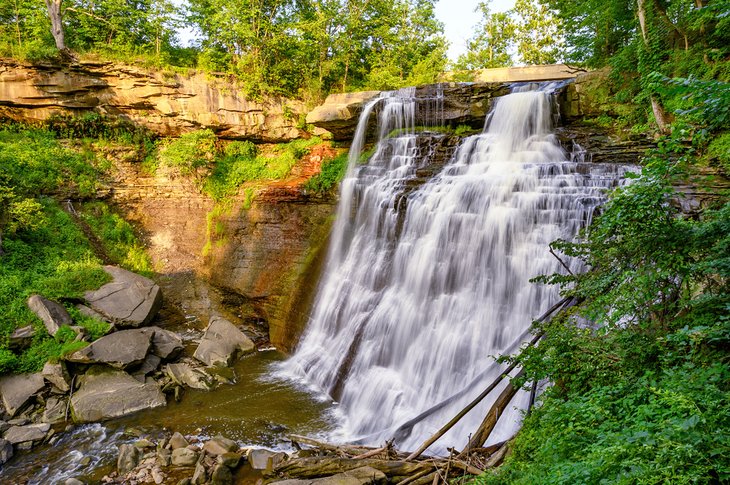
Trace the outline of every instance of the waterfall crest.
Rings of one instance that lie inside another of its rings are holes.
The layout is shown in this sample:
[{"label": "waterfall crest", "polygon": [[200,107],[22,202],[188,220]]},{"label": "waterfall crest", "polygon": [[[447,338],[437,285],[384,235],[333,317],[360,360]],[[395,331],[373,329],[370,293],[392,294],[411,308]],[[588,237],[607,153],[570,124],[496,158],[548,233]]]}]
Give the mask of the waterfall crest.
[{"label": "waterfall crest", "polygon": [[[596,165],[572,159],[560,146],[553,132],[554,105],[550,87],[521,86],[495,101],[481,134],[465,138],[447,164],[435,176],[419,183],[419,173],[432,162],[433,152],[421,146],[415,128],[416,100],[412,89],[388,94],[365,107],[350,156],[350,169],[342,183],[340,204],[325,269],[308,326],[295,354],[282,367],[283,373],[305,379],[337,400],[344,417],[340,438],[379,444],[391,437],[394,429],[433,405],[456,394],[477,378],[482,378],[473,391],[462,393],[454,402],[417,425],[409,436],[395,445],[402,449],[414,449],[502,371],[493,357],[514,350],[526,336],[531,321],[558,299],[555,289],[528,282],[534,276],[561,271],[560,263],[548,252],[548,243],[559,238],[573,238],[581,227],[589,222],[607,189],[616,185],[627,168],[613,165]],[[489,398],[450,431],[431,452],[442,452],[446,446],[463,447],[491,403]],[[360,161],[368,119],[378,112],[378,143],[367,164]],[[520,412],[512,409],[504,415],[490,442],[510,437],[518,425]],[[427,103],[435,107],[430,122],[438,124],[438,94]],[[526,393],[519,393],[512,405],[524,404]]]}]

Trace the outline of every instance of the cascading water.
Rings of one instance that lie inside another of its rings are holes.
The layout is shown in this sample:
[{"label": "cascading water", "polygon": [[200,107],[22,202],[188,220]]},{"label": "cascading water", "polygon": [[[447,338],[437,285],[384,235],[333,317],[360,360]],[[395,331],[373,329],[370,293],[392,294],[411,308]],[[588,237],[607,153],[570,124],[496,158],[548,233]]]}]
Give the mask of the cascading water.
[{"label": "cascading water", "polygon": [[[527,335],[530,322],[558,299],[555,289],[530,283],[530,277],[561,271],[560,263],[548,251],[548,243],[559,238],[572,238],[591,218],[606,189],[614,185],[628,168],[571,161],[552,133],[553,103],[549,89],[532,90],[523,86],[496,100],[483,133],[465,139],[447,165],[436,176],[418,185],[418,170],[431,163],[429,150],[419,149],[414,128],[417,102],[412,90],[392,93],[368,105],[363,112],[350,156],[350,169],[342,185],[340,206],[326,266],[307,330],[292,358],[282,366],[285,373],[305,378],[338,401],[344,417],[340,438],[379,444],[392,437],[396,427],[437,403],[452,397],[452,402],[416,425],[396,446],[412,450],[452,416],[501,370],[492,357],[515,349]],[[462,447],[481,421],[490,404],[488,400],[474,410],[431,451],[443,451],[446,446]],[[369,115],[378,108],[379,141],[368,163],[359,163]],[[504,415],[490,442],[510,437],[518,424],[519,412],[512,410]],[[526,395],[518,394],[512,405],[524,404]]]}]

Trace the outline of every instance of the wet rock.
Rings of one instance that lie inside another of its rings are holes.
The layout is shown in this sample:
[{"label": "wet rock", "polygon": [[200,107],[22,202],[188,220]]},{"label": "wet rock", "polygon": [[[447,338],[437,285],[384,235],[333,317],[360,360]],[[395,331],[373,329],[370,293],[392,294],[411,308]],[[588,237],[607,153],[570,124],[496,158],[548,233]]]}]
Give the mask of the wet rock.
[{"label": "wet rock", "polygon": [[140,449],[130,444],[122,444],[119,448],[119,453],[117,463],[117,470],[120,476],[128,473],[137,467],[142,454]]},{"label": "wet rock", "polygon": [[199,453],[195,451],[188,448],[179,448],[173,450],[172,455],[171,461],[172,465],[177,466],[193,466],[198,462]]},{"label": "wet rock", "polygon": [[162,306],[162,294],[160,288],[151,280],[135,273],[113,266],[104,266],[105,271],[113,277],[113,281],[102,286],[98,290],[87,292],[84,297],[91,308],[119,327],[137,327],[149,324]]},{"label": "wet rock", "polygon": [[165,476],[162,472],[159,467],[153,467],[151,471],[151,476],[155,484],[162,484],[164,480]]},{"label": "wet rock", "polygon": [[31,442],[43,440],[50,429],[50,424],[46,423],[39,424],[34,424],[23,426],[13,426],[6,431],[3,438],[13,444],[17,444],[25,442]]},{"label": "wet rock", "polygon": [[301,480],[295,479],[276,481],[277,485],[378,485],[387,483],[387,478],[384,473],[371,467],[367,467],[358,468],[345,472],[327,477],[315,479]]},{"label": "wet rock", "polygon": [[220,464],[215,466],[212,472],[211,477],[210,483],[213,485],[231,485],[233,482],[233,476],[231,471],[229,467]]},{"label": "wet rock", "polygon": [[170,466],[171,462],[171,458],[172,452],[167,449],[159,449],[157,452],[156,463],[161,466],[165,467]]},{"label": "wet rock", "polygon": [[240,463],[242,457],[238,453],[230,452],[220,454],[217,458],[218,463],[232,469],[234,469],[238,467]]},{"label": "wet rock", "polygon": [[169,364],[165,367],[166,373],[174,382],[196,389],[207,390],[213,390],[216,386],[216,381],[214,377],[208,374],[202,368],[196,368],[184,363],[178,364]]},{"label": "wet rock", "polygon": [[277,452],[261,449],[249,449],[247,453],[247,459],[252,469],[257,470],[270,470],[276,467],[288,458],[288,454],[281,452]]},{"label": "wet rock", "polygon": [[7,422],[11,426],[23,426],[30,423],[29,419],[25,417],[21,417],[13,419],[12,419]]},{"label": "wet rock", "polygon": [[71,400],[71,410],[74,421],[80,423],[98,421],[130,414],[144,409],[148,409],[166,405],[165,396],[155,382],[141,383],[125,372],[95,368],[80,378],[80,389],[74,394]]},{"label": "wet rock", "polygon": [[155,332],[152,338],[152,348],[151,352],[163,360],[171,360],[176,358],[180,355],[184,348],[182,340],[176,333],[163,329],[159,327],[154,326],[147,329]]},{"label": "wet rock", "polygon": [[35,329],[30,325],[16,329],[9,337],[8,347],[13,350],[22,350],[30,346],[35,335]]},{"label": "wet rock", "polygon": [[39,295],[31,295],[27,301],[27,305],[31,311],[37,315],[43,322],[48,332],[51,336],[55,336],[61,326],[73,324],[73,320],[64,307],[53,301],[46,299]]},{"label": "wet rock", "polygon": [[4,433],[5,431],[11,427],[11,423],[10,425],[9,423],[4,421],[0,421],[0,434]]},{"label": "wet rock", "polygon": [[233,323],[221,317],[212,317],[200,343],[194,354],[195,358],[209,366],[229,366],[238,355],[253,352],[255,347],[252,341],[241,332]]},{"label": "wet rock", "polygon": [[181,433],[175,432],[170,439],[169,445],[172,450],[175,450],[181,448],[186,448],[190,444]]},{"label": "wet rock", "polygon": [[123,369],[140,364],[144,361],[151,346],[152,333],[146,332],[142,329],[130,329],[112,333],[97,340],[88,346],[66,357],[67,361],[86,364],[95,363],[102,363],[116,368]]},{"label": "wet rock", "polygon": [[239,448],[238,444],[234,441],[226,438],[219,435],[207,441],[203,446],[203,450],[209,454],[213,456],[217,456],[226,453],[237,451]]},{"label": "wet rock", "polygon": [[153,447],[156,445],[147,439],[139,439],[141,440],[137,440],[134,444],[134,446],[140,449],[149,448]]},{"label": "wet rock", "polygon": [[177,484],[178,485],[191,485],[192,483],[192,479],[190,478],[183,478],[185,479],[181,479]]},{"label": "wet rock", "polygon": [[7,462],[12,457],[14,453],[12,444],[7,440],[0,438],[0,466]]},{"label": "wet rock", "polygon": [[82,481],[75,478],[68,478],[64,483],[64,485],[86,485]]},{"label": "wet rock", "polygon": [[37,393],[45,386],[45,382],[41,373],[34,373],[32,374],[26,374],[7,376],[0,379],[0,393],[2,396],[2,401],[8,414],[12,417]]},{"label": "wet rock", "polygon": [[47,400],[41,421],[45,423],[53,424],[65,421],[66,417],[67,400],[52,397]]},{"label": "wet rock", "polygon": [[63,392],[68,392],[70,388],[70,377],[64,362],[54,363],[48,362],[43,366],[42,375],[44,379],[55,386],[59,390]]}]

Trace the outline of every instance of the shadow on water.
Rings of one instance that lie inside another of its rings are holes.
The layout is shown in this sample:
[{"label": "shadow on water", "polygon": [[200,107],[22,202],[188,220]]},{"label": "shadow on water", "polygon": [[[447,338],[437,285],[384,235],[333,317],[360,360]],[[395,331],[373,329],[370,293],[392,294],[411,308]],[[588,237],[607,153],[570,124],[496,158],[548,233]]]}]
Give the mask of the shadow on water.
[{"label": "shadow on water", "polygon": [[187,390],[179,403],[170,398],[166,407],[142,412],[128,417],[104,423],[79,426],[72,431],[63,433],[56,445],[40,447],[27,454],[17,456],[1,470],[2,483],[25,484],[49,484],[62,483],[66,478],[75,477],[98,483],[102,477],[115,469],[119,444],[134,441],[138,436],[161,437],[167,431],[202,437],[210,437],[220,434],[235,440],[242,446],[288,449],[290,444],[285,437],[290,433],[316,435],[330,431],[334,426],[332,401],[295,387],[292,383],[268,378],[271,365],[284,359],[284,355],[271,349],[245,357],[235,365],[237,384],[221,386],[212,392]]}]

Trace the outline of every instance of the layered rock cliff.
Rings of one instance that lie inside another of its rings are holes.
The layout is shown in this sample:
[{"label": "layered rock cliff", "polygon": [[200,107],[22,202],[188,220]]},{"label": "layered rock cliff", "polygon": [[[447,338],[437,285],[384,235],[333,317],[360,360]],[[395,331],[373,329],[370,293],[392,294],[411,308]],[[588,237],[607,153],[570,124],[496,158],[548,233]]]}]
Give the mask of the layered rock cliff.
[{"label": "layered rock cliff", "polygon": [[153,72],[140,68],[109,62],[80,62],[68,65],[52,64],[28,64],[9,59],[0,59],[0,116],[24,122],[44,121],[54,114],[80,114],[86,112],[95,112],[112,116],[119,116],[146,127],[159,135],[174,136],[197,129],[210,128],[222,138],[245,139],[262,142],[284,142],[300,137],[302,133],[297,126],[300,116],[306,113],[303,102],[279,98],[270,98],[260,101],[254,101],[242,95],[234,80],[197,73],[186,75],[170,72]]}]

